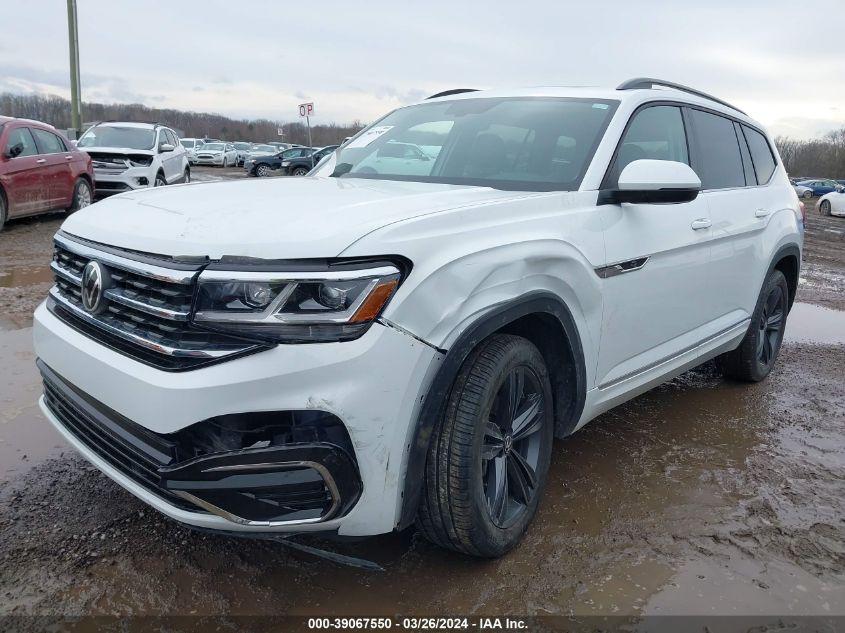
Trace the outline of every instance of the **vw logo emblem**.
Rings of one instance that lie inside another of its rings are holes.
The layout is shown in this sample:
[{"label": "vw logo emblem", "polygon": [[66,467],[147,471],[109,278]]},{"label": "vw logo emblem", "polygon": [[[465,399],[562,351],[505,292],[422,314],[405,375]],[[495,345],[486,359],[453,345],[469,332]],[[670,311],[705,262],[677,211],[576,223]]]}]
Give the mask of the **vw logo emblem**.
[{"label": "vw logo emblem", "polygon": [[85,310],[91,313],[96,313],[101,306],[103,290],[104,290],[107,272],[97,261],[91,260],[86,265],[83,270],[81,284],[81,294],[82,304]]}]

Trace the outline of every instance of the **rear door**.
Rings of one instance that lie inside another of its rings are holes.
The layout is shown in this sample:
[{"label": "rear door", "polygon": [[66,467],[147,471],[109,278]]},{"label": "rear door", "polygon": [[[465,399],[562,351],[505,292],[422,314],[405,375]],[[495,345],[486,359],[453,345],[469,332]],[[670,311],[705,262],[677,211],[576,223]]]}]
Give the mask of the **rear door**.
[{"label": "rear door", "polygon": [[[707,267],[709,260],[710,219],[706,201],[700,197],[690,202],[677,204],[639,204],[603,205],[599,207],[605,236],[607,265],[595,272],[602,278],[602,294],[605,300],[597,377],[600,388],[610,388],[637,374],[651,370],[707,337],[707,325],[712,317],[706,305]],[[671,160],[690,164],[687,134],[681,106],[666,104],[648,104],[635,112],[625,131],[602,187],[609,189],[615,188],[622,169],[632,161],[640,159]]]},{"label": "rear door", "polygon": [[39,158],[44,161],[41,165],[41,186],[45,195],[45,199],[49,201],[49,209],[69,207],[74,185],[74,181],[71,163],[74,157],[67,149],[62,139],[52,132],[34,127],[30,128],[39,151]]},{"label": "rear door", "polygon": [[[28,127],[19,126],[10,130],[7,135],[6,145],[2,149],[6,163],[2,183],[8,199],[8,213],[9,217],[28,214],[41,210],[47,205],[41,190],[41,175],[40,170],[42,164],[35,141]],[[8,152],[16,147],[20,147],[22,151],[14,157],[9,157]]]},{"label": "rear door", "polygon": [[758,158],[760,165],[756,171],[742,125],[727,117],[713,112],[690,108],[689,113],[695,141],[693,153],[700,170],[703,192],[699,195],[707,202],[713,225],[713,236],[708,294],[717,317],[728,326],[749,318],[754,308],[760,288],[761,233],[766,227],[769,215],[774,212],[777,203],[767,186],[774,170],[774,160],[769,148],[769,162],[765,165],[762,154]]}]

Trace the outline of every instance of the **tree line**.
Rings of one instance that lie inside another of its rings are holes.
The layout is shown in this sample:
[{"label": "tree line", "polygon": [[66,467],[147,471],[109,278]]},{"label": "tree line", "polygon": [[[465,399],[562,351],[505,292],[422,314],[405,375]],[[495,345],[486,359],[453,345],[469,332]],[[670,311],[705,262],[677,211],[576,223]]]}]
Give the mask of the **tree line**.
[{"label": "tree line", "polygon": [[[258,142],[279,141],[302,144],[308,144],[307,127],[301,123],[284,123],[267,119],[236,119],[217,114],[189,112],[172,109],[151,108],[141,104],[104,104],[83,102],[82,107],[83,119],[88,123],[110,120],[140,122],[156,122],[176,129],[183,137],[214,138],[230,141],[243,141]],[[66,99],[52,95],[24,95],[5,93],[0,95],[0,115],[32,119],[48,123],[61,130],[70,129],[70,102]],[[318,124],[311,127],[313,146],[319,146],[340,143],[343,139],[356,133],[365,126],[359,120],[346,125],[332,124]],[[280,126],[285,134],[280,137],[277,133]]]},{"label": "tree line", "polygon": [[841,179],[845,178],[845,127],[828,133],[818,139],[808,140],[797,140],[785,137],[776,137],[775,142],[787,172],[792,177],[801,177],[828,178]]}]

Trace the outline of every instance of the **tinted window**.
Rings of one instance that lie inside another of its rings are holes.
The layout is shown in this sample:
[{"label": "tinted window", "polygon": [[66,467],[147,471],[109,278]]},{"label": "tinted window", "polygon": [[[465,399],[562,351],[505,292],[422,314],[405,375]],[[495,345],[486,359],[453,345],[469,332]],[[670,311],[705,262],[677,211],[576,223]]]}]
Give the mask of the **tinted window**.
[{"label": "tinted window", "polygon": [[643,159],[668,160],[689,164],[687,143],[683,120],[680,108],[673,106],[652,106],[639,111],[630,123],[620,146],[612,174],[612,182],[615,183],[624,167],[635,160]]},{"label": "tinted window", "polygon": [[724,117],[699,110],[690,109],[690,113],[696,133],[697,157],[695,168],[702,182],[702,189],[719,189],[745,186],[745,179],[738,141],[734,130],[733,121]]},{"label": "tinted window", "polygon": [[[366,129],[338,150],[332,177],[364,178],[486,186],[507,190],[547,191],[576,189],[618,102],[609,100],[554,98],[467,98],[450,101],[425,103],[398,109]],[[422,152],[416,160],[380,155],[380,149],[390,142],[415,146]],[[563,152],[556,142],[563,136],[575,142]]]},{"label": "tinted window", "polygon": [[734,130],[739,143],[743,165],[746,184],[748,186],[752,186],[757,184],[757,180],[754,171],[753,164],[746,141],[739,123],[734,122]]},{"label": "tinted window", "polygon": [[66,150],[64,144],[58,136],[50,132],[36,128],[32,128],[31,130],[35,137],[38,146],[41,154],[48,154],[65,152]]},{"label": "tinted window", "polygon": [[770,147],[766,139],[762,134],[755,130],[746,126],[742,126],[746,137],[753,161],[757,179],[760,184],[764,184],[769,181],[774,171],[776,164]]},{"label": "tinted window", "polygon": [[17,128],[10,131],[7,142],[6,152],[18,145],[22,146],[22,150],[18,155],[18,157],[36,155],[38,152],[35,142],[28,128]]}]

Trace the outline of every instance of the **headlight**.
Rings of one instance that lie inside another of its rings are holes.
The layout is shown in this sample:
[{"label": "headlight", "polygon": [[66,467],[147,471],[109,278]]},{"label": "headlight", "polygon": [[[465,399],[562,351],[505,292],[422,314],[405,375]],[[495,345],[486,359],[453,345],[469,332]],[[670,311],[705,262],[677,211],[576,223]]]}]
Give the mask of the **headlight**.
[{"label": "headlight", "polygon": [[153,160],[151,156],[133,156],[128,159],[129,166],[134,167],[142,167],[151,165]]},{"label": "headlight", "polygon": [[391,263],[380,262],[367,268],[313,272],[263,272],[206,270],[199,276],[199,288],[194,321],[197,326],[275,342],[311,342],[349,340],[361,336],[378,316],[393,295],[402,278],[401,270]]}]

